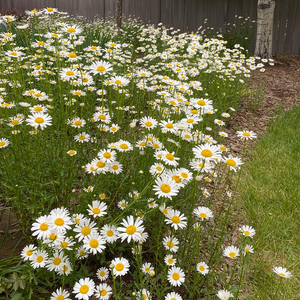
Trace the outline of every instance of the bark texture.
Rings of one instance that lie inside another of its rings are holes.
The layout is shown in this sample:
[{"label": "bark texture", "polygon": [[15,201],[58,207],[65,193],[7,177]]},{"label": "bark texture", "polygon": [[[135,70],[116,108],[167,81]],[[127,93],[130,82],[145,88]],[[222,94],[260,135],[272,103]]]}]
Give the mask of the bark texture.
[{"label": "bark texture", "polygon": [[275,5],[275,0],[258,0],[257,13],[258,17],[257,22],[257,32],[255,52],[255,56],[258,56],[262,58],[270,58],[272,55],[272,48],[273,28],[273,24]]}]

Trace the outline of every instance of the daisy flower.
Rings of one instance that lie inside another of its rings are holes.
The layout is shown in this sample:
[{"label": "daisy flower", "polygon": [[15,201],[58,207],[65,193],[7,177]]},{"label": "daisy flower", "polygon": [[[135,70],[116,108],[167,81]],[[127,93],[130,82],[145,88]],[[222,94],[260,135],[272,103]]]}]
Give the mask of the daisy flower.
[{"label": "daisy flower", "polygon": [[78,248],[76,255],[77,258],[80,259],[80,260],[88,257],[88,253],[84,248],[83,246],[82,246]]},{"label": "daisy flower", "polygon": [[223,252],[223,256],[230,258],[235,259],[239,256],[239,249],[237,247],[233,246],[229,246],[225,248]]},{"label": "daisy flower", "polygon": [[217,146],[208,144],[203,144],[205,145],[194,147],[192,150],[196,158],[202,159],[206,161],[206,162],[213,161],[217,161],[221,159],[221,151]]},{"label": "daisy flower", "polygon": [[74,136],[75,141],[82,143],[87,142],[89,142],[90,138],[90,135],[84,132],[80,133],[79,134]]},{"label": "daisy flower", "polygon": [[143,289],[137,292],[137,298],[135,299],[142,300],[147,300],[151,299],[151,295],[149,291],[145,289]]},{"label": "daisy flower", "polygon": [[73,25],[71,26],[66,26],[62,28],[63,32],[68,33],[70,37],[73,37],[80,34],[82,31],[82,29],[77,25]]},{"label": "daisy flower", "polygon": [[89,278],[83,278],[78,281],[80,282],[76,282],[73,289],[73,294],[77,294],[75,296],[75,298],[86,300],[90,299],[88,298],[93,295],[95,290],[95,284],[93,280]]},{"label": "daisy flower", "polygon": [[168,272],[168,276],[167,277],[171,285],[176,286],[180,286],[185,280],[185,275],[182,269],[174,266],[170,268]]},{"label": "daisy flower", "polygon": [[62,80],[72,80],[78,77],[79,75],[80,77],[80,73],[75,69],[66,68],[62,68],[60,72],[59,73],[60,76]]},{"label": "daisy flower", "polygon": [[30,262],[31,260],[31,265],[34,269],[42,267],[45,267],[47,262],[48,256],[47,252],[44,250],[35,250],[31,257]]},{"label": "daisy flower", "polygon": [[210,209],[206,207],[201,206],[199,207],[194,209],[193,212],[195,214],[200,217],[202,221],[205,220],[210,219],[208,218],[212,218],[214,217],[213,213]]},{"label": "daisy flower", "polygon": [[110,273],[109,274],[109,269],[105,267],[102,267],[98,269],[97,272],[97,276],[100,281],[103,281],[107,279]]},{"label": "daisy flower", "polygon": [[256,233],[255,229],[250,226],[246,225],[243,225],[240,229],[239,227],[240,232],[245,236],[251,237],[252,238],[255,234]]},{"label": "daisy flower", "polygon": [[154,270],[153,265],[152,267],[151,263],[144,263],[141,268],[142,272],[145,274],[149,274],[151,270]]},{"label": "daisy flower", "polygon": [[131,240],[136,241],[141,241],[141,232],[142,234],[144,230],[143,221],[139,218],[137,218],[135,222],[133,216],[128,216],[127,219],[122,219],[124,220],[120,223],[125,227],[118,227],[117,230],[122,233],[120,233],[119,237],[120,237],[122,242],[127,239],[127,241],[129,244]]},{"label": "daisy flower", "polygon": [[104,225],[100,231],[100,233],[104,240],[108,243],[112,243],[116,241],[119,237],[119,233],[114,225]]},{"label": "daisy flower", "polygon": [[88,206],[89,208],[87,211],[89,215],[93,216],[94,218],[96,217],[100,217],[108,213],[106,212],[107,208],[107,205],[104,203],[97,200],[94,201],[92,201],[92,205],[89,204]]},{"label": "daisy flower", "polygon": [[150,167],[149,171],[152,176],[154,176],[158,174],[158,175],[162,174],[162,173],[165,168],[165,166],[164,165],[159,163],[156,163]]},{"label": "daisy flower", "polygon": [[35,128],[36,129],[38,129],[39,126],[42,131],[45,127],[53,125],[52,124],[52,117],[45,113],[40,112],[36,113],[33,113],[31,116],[30,114],[26,120],[27,124]]},{"label": "daisy flower", "polygon": [[152,129],[156,127],[158,123],[157,120],[151,117],[143,117],[140,121],[141,127],[149,129]]},{"label": "daisy flower", "polygon": [[287,271],[287,269],[282,267],[274,267],[273,269],[273,273],[274,272],[281,277],[286,278],[291,278],[292,276],[291,272]]},{"label": "daisy flower", "polygon": [[95,291],[95,297],[101,299],[101,300],[105,300],[109,299],[112,294],[112,288],[108,285],[105,283],[100,283],[100,284],[96,286]]},{"label": "daisy flower", "polygon": [[74,224],[72,220],[67,211],[51,211],[50,215],[48,217],[49,222],[50,230],[55,230],[55,232],[63,234],[68,230],[71,229],[71,226],[69,226]]},{"label": "daisy flower", "polygon": [[170,153],[167,151],[162,150],[164,151],[160,151],[156,154],[160,155],[160,157],[163,161],[165,163],[171,166],[176,167],[178,164],[177,160],[181,159],[179,158],[174,156],[174,154],[175,152]]},{"label": "daisy flower", "polygon": [[233,170],[235,172],[241,167],[239,166],[243,164],[240,158],[236,157],[233,157],[229,156],[229,158],[224,158],[224,162],[230,167],[230,170]]},{"label": "daisy flower", "polygon": [[75,118],[71,120],[70,119],[69,123],[72,127],[76,128],[80,128],[84,126],[86,123],[87,122],[83,119],[77,118]]},{"label": "daisy flower", "polygon": [[129,270],[130,265],[128,260],[124,258],[115,258],[115,259],[111,261],[111,263],[114,267],[113,268],[113,272],[114,276],[121,276],[126,275]]},{"label": "daisy flower", "polygon": [[209,269],[208,265],[204,262],[199,262],[196,267],[197,271],[203,275],[204,275],[208,274],[209,270]]},{"label": "daisy flower", "polygon": [[34,106],[29,108],[29,109],[31,113],[40,112],[45,112],[43,113],[47,112],[48,109],[44,106],[42,105],[36,105]]},{"label": "daisy flower", "polygon": [[116,151],[109,149],[105,149],[98,152],[97,157],[98,155],[99,159],[103,160],[104,162],[108,162],[108,163],[112,162],[116,160]]},{"label": "daisy flower", "polygon": [[107,73],[107,72],[112,70],[112,65],[109,63],[102,60],[101,61],[97,61],[93,63],[90,67],[90,71],[95,75],[98,74],[104,75],[103,74]]},{"label": "daisy flower", "polygon": [[255,134],[253,131],[237,131],[236,133],[238,137],[239,137],[244,140],[248,140],[249,139],[251,140],[257,138],[256,132]]},{"label": "daisy flower", "polygon": [[230,292],[226,290],[221,290],[217,293],[217,297],[222,300],[228,300],[230,298],[235,296]]},{"label": "daisy flower", "polygon": [[166,215],[167,219],[165,219],[165,221],[167,224],[171,224],[171,228],[172,226],[176,231],[178,228],[182,228],[181,229],[187,226],[187,221],[186,223],[187,218],[182,214],[180,214],[180,211],[175,210],[171,209],[173,210],[169,210],[168,214]]},{"label": "daisy flower", "polygon": [[165,197],[172,199],[172,197],[177,195],[179,192],[178,188],[176,184],[173,179],[168,176],[164,175],[162,175],[155,180],[155,184],[153,187],[154,192],[155,190],[155,195],[158,195],[158,198]]},{"label": "daisy flower", "polygon": [[75,243],[76,242],[68,237],[63,237],[59,242],[58,244],[59,250],[72,250],[72,247]]},{"label": "daisy flower", "polygon": [[70,150],[66,152],[71,156],[73,156],[77,154],[77,151],[73,150]]},{"label": "daisy flower", "polygon": [[26,246],[25,245],[25,249],[24,247],[21,253],[21,257],[25,260],[23,261],[30,260],[31,260],[33,252],[38,248],[35,245],[31,244]]},{"label": "daisy flower", "polygon": [[49,237],[51,233],[50,229],[49,228],[49,221],[48,216],[41,216],[32,224],[31,231],[33,231],[32,235],[35,236],[37,236],[37,239],[44,239]]},{"label": "daisy flower", "polygon": [[107,168],[110,173],[116,174],[120,174],[123,170],[123,166],[120,162],[116,161],[113,162],[108,164],[107,163]]},{"label": "daisy flower", "polygon": [[55,251],[52,257],[49,258],[46,264],[46,268],[50,271],[56,271],[60,269],[62,265],[63,264],[64,264],[67,258],[65,256],[64,258],[63,252],[61,252]]},{"label": "daisy flower", "polygon": [[93,254],[102,253],[105,248],[105,241],[99,233],[95,232],[96,233],[91,233],[91,234],[85,237],[84,236],[83,243],[84,243],[83,246],[88,252]]},{"label": "daisy flower", "polygon": [[72,300],[68,297],[70,296],[69,292],[65,290],[60,287],[56,291],[51,294],[50,300]]},{"label": "daisy flower", "polygon": [[165,297],[165,300],[183,300],[181,296],[177,293],[175,292],[170,292],[172,293],[168,293]]},{"label": "daisy flower", "polygon": [[246,253],[254,253],[254,249],[253,246],[249,245],[246,245],[244,249],[243,254],[244,256],[248,254]]},{"label": "daisy flower", "polygon": [[128,203],[127,201],[123,199],[124,200],[119,201],[118,203],[118,207],[122,210],[124,210],[126,207]]},{"label": "daisy flower", "polygon": [[74,237],[78,238],[78,241],[80,241],[91,234],[96,233],[97,233],[97,224],[89,219],[82,219],[79,224],[76,225],[74,229],[74,232],[78,232],[78,234]]},{"label": "daisy flower", "polygon": [[175,237],[168,236],[163,239],[163,246],[164,246],[166,250],[176,253],[178,250],[179,240]]},{"label": "daisy flower", "polygon": [[133,150],[133,147],[128,141],[120,140],[116,143],[116,149],[120,151],[121,152],[125,152]]},{"label": "daisy flower", "polygon": [[173,257],[174,256],[170,254],[166,256],[165,255],[164,261],[168,266],[172,266],[175,265],[177,260]]},{"label": "daisy flower", "polygon": [[1,138],[0,141],[0,148],[4,148],[8,146],[10,144],[9,140],[5,138]]}]

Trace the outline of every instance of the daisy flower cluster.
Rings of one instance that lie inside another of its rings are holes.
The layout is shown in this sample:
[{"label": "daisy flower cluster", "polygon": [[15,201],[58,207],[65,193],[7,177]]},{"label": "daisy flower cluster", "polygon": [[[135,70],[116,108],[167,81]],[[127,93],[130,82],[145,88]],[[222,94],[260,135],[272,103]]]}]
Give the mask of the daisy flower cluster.
[{"label": "daisy flower cluster", "polygon": [[[0,54],[0,151],[3,158],[0,170],[4,175],[1,193],[10,201],[24,232],[31,231],[34,242],[24,248],[21,255],[27,265],[37,273],[42,269],[46,275],[68,284],[51,287],[51,299],[89,299],[93,297],[107,299],[113,296],[121,299],[130,291],[139,299],[189,299],[193,297],[204,298],[203,291],[197,289],[197,283],[205,287],[206,281],[220,260],[239,259],[241,251],[245,259],[253,250],[252,246],[244,241],[255,236],[255,230],[250,226],[240,227],[242,247],[223,246],[224,227],[215,216],[229,207],[234,199],[226,182],[220,194],[217,185],[223,182],[225,173],[231,180],[241,169],[244,160],[231,152],[225,125],[234,113],[244,81],[254,69],[262,69],[267,63],[256,57],[246,57],[239,48],[229,49],[222,37],[208,39],[202,32],[184,33],[161,26],[145,25],[133,20],[126,21],[122,30],[116,31],[111,21],[97,20],[92,23],[70,17],[50,7],[41,10],[34,9],[26,11],[27,19],[19,23],[11,16],[0,17],[9,29],[0,36],[2,50]],[[245,142],[256,137],[253,131],[240,131],[236,136]],[[218,291],[213,283],[211,287],[220,299],[231,296],[231,291]],[[134,280],[134,287],[126,284]],[[222,232],[219,241],[216,232]]]}]

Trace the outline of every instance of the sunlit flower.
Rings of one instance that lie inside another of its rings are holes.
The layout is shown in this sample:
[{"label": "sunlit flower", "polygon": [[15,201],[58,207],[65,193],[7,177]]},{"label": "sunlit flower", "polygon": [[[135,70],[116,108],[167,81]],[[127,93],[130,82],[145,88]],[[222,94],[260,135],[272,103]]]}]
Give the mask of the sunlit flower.
[{"label": "sunlit flower", "polygon": [[168,272],[168,277],[167,277],[171,285],[176,286],[180,286],[185,280],[185,275],[182,269],[174,266],[170,268]]},{"label": "sunlit flower", "polygon": [[239,255],[239,249],[237,247],[233,246],[229,246],[224,249],[223,254],[224,256],[229,258],[236,259]]},{"label": "sunlit flower", "polygon": [[25,261],[27,260],[31,260],[33,252],[38,248],[35,245],[31,244],[29,245],[28,245],[22,250],[21,255],[21,256],[24,260]]},{"label": "sunlit flower", "polygon": [[221,290],[217,293],[217,297],[222,300],[228,300],[230,298],[235,296],[230,292],[226,290]]},{"label": "sunlit flower", "polygon": [[197,271],[203,275],[204,275],[208,274],[209,270],[209,269],[208,265],[204,262],[199,262],[196,267]]},{"label": "sunlit flower", "polygon": [[34,269],[42,267],[45,267],[47,262],[48,256],[47,252],[44,250],[37,250],[39,249],[35,250],[31,257],[30,261],[31,265]]},{"label": "sunlit flower", "polygon": [[158,198],[165,197],[172,199],[172,197],[177,195],[179,192],[178,188],[174,180],[168,176],[162,175],[155,180],[155,184],[153,187],[154,192],[155,190],[155,195],[159,196],[158,197]]},{"label": "sunlit flower", "polygon": [[102,267],[98,269],[97,272],[97,276],[100,281],[103,281],[107,279],[110,273],[109,274],[109,269],[105,267]]},{"label": "sunlit flower", "polygon": [[183,300],[181,296],[177,293],[176,292],[173,292],[169,293],[166,295],[164,300]]},{"label": "sunlit flower", "polygon": [[104,225],[100,231],[100,233],[104,240],[108,243],[112,243],[116,241],[119,237],[119,233],[114,225]]},{"label": "sunlit flower", "polygon": [[70,296],[69,292],[65,290],[60,287],[56,291],[51,294],[50,300],[72,300],[68,297]]},{"label": "sunlit flower", "polygon": [[49,258],[46,264],[46,268],[50,271],[56,271],[61,268],[62,264],[64,264],[67,258],[64,256],[63,252],[61,252],[55,251],[52,257]]},{"label": "sunlit flower", "polygon": [[273,273],[274,272],[278,275],[283,278],[291,278],[292,276],[291,272],[287,271],[287,269],[282,267],[274,267],[273,269]]},{"label": "sunlit flower", "polygon": [[88,219],[82,219],[78,225],[77,223],[74,229],[74,232],[78,232],[78,234],[74,237],[78,238],[79,241],[83,240],[83,239],[91,234],[95,233],[97,232],[96,223]]},{"label": "sunlit flower", "polygon": [[52,125],[52,117],[49,115],[45,113],[39,112],[35,113],[34,112],[31,116],[30,114],[26,120],[27,124],[35,128],[36,129],[40,128],[42,130],[48,126]]},{"label": "sunlit flower", "polygon": [[244,248],[243,254],[244,256],[248,254],[246,253],[254,253],[254,249],[253,246],[249,245],[246,245]]},{"label": "sunlit flower", "polygon": [[252,238],[255,234],[256,233],[255,229],[250,226],[246,225],[243,225],[240,229],[239,227],[240,232],[245,236],[250,237]]},{"label": "sunlit flower", "polygon": [[101,300],[105,300],[109,299],[112,294],[112,288],[108,285],[105,283],[100,283],[100,284],[96,286],[95,291],[95,297],[101,299]]},{"label": "sunlit flower", "polygon": [[126,275],[129,270],[130,265],[127,259],[123,258],[115,258],[115,259],[111,261],[111,263],[114,267],[113,268],[113,272],[114,276],[121,276]]},{"label": "sunlit flower", "polygon": [[84,243],[83,246],[88,252],[93,254],[102,253],[105,248],[105,241],[99,233],[95,232],[84,237],[83,242]]},{"label": "sunlit flower", "polygon": [[237,131],[236,133],[238,137],[239,137],[244,140],[248,140],[249,139],[251,140],[257,138],[256,132],[255,134],[253,131]]},{"label": "sunlit flower", "polygon": [[170,254],[166,256],[165,255],[164,261],[168,266],[172,266],[175,265],[177,260],[173,257],[174,256]]},{"label": "sunlit flower", "polygon": [[9,140],[5,138],[1,138],[0,141],[0,148],[4,148],[8,146],[10,144]]},{"label": "sunlit flower", "polygon": [[106,212],[107,208],[107,205],[103,202],[101,202],[97,200],[93,201],[92,200],[92,205],[88,204],[89,209],[87,210],[89,214],[90,215],[94,217],[100,217],[108,213]]},{"label": "sunlit flower", "polygon": [[168,250],[175,253],[178,251],[179,240],[175,237],[168,236],[163,239],[163,244],[166,250]]},{"label": "sunlit flower", "polygon": [[100,74],[102,75],[112,70],[112,65],[109,63],[102,60],[101,61],[97,61],[93,63],[90,67],[90,71],[95,75],[96,74]]},{"label": "sunlit flower", "polygon": [[182,228],[181,229],[187,226],[187,219],[184,215],[179,212],[181,211],[173,210],[169,210],[168,214],[165,216],[167,217],[165,220],[166,223],[171,225],[171,227],[173,227],[176,231],[178,228]]},{"label": "sunlit flower", "polygon": [[95,290],[95,284],[93,280],[89,278],[83,278],[78,281],[80,282],[76,282],[73,289],[73,294],[77,294],[75,296],[75,298],[86,300],[87,300],[94,294]]},{"label": "sunlit flower", "polygon": [[205,220],[210,219],[208,218],[212,218],[214,217],[213,213],[210,209],[206,207],[201,206],[199,207],[194,209],[193,212],[195,214],[200,217],[202,221]]},{"label": "sunlit flower", "polygon": [[135,222],[133,216],[128,216],[127,219],[122,219],[124,220],[120,223],[123,227],[119,227],[116,229],[120,232],[119,237],[120,237],[122,242],[126,239],[128,243],[132,240],[135,241],[141,241],[141,233],[143,233],[144,229],[143,222],[140,218],[136,218]]}]

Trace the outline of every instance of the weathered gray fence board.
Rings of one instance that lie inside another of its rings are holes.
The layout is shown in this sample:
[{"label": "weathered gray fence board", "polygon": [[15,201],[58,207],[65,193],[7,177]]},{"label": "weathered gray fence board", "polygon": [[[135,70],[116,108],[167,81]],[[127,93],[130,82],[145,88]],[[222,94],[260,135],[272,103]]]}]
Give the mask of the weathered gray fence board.
[{"label": "weathered gray fence board", "polygon": [[293,37],[295,25],[296,12],[297,4],[297,0],[290,0],[289,5],[288,15],[287,22],[286,33],[286,37],[283,51],[286,53],[291,53],[292,51]]},{"label": "weathered gray fence board", "polygon": [[[225,28],[228,23],[237,25],[244,20],[239,18],[239,16],[248,17],[252,20],[256,20],[257,16],[257,0],[123,0],[123,13],[126,17],[133,16],[140,19],[145,22],[149,22],[155,24],[162,23],[169,27],[179,28],[182,31],[187,31],[191,32],[197,30],[200,26],[213,28],[218,31],[221,28]],[[72,15],[82,15],[92,20],[96,17],[104,18],[113,17],[115,13],[116,0],[0,0],[0,9],[11,10],[15,8],[19,12],[23,12],[26,10],[39,9],[49,7],[56,7],[60,11],[65,11]],[[300,0],[276,0],[276,4],[274,17],[273,38],[273,53],[289,53],[300,54]],[[255,29],[256,25],[250,22],[248,23]],[[254,40],[251,46],[252,51],[254,48]],[[207,18],[207,24],[203,24]]]}]

